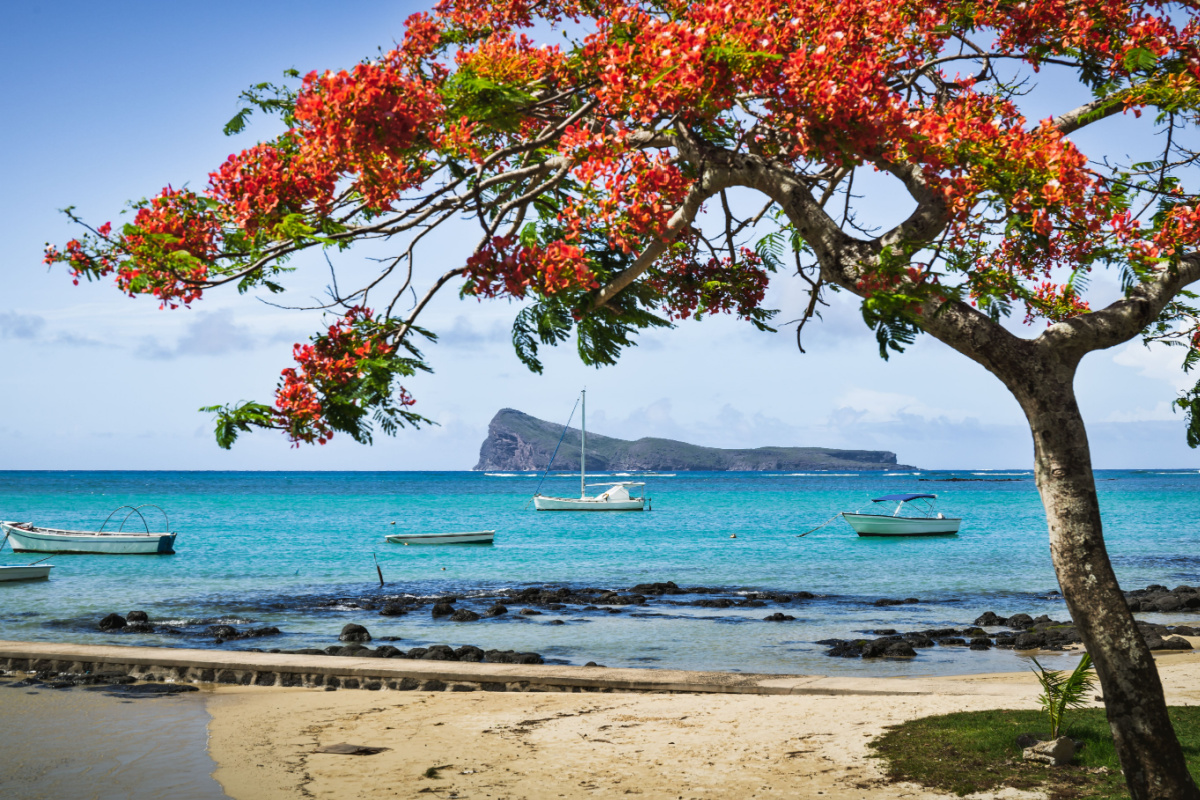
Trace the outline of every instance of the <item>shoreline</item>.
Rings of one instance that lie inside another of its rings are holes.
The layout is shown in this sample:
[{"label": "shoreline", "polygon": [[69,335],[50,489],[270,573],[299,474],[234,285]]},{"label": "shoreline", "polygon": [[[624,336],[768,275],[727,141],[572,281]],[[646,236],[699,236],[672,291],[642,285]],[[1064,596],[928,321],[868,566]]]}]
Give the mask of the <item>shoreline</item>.
[{"label": "shoreline", "polygon": [[[645,800],[808,797],[885,800],[931,800],[950,796],[909,784],[890,784],[867,746],[889,726],[920,716],[990,709],[1037,709],[1037,681],[1030,672],[920,680],[920,691],[900,691],[904,682],[842,677],[840,694],[780,696],[717,694],[409,693],[320,692],[287,688],[219,687],[209,697],[211,754],[218,767],[214,776],[233,800],[282,800],[302,794],[315,797],[392,797],[431,793],[439,797],[548,798],[636,796]],[[1170,653],[1158,662],[1169,703],[1200,705],[1200,655]],[[388,749],[371,756],[316,753],[318,748],[341,743]],[[971,797],[1019,800],[1043,797],[1040,793],[1006,790]]]},{"label": "shoreline", "polygon": [[[759,675],[529,665],[394,661],[273,654],[0,642],[0,665],[16,648],[64,658],[32,660],[26,667],[62,671],[74,667],[115,674],[114,666],[132,666],[137,677],[165,683],[191,683],[186,670],[215,668],[215,659],[265,676],[268,667],[296,667],[296,660],[325,661],[327,670],[411,675],[419,669],[442,686],[389,691],[386,677],[374,691],[361,680],[356,691],[330,691],[328,685],[307,688],[251,679],[248,685],[201,682],[191,694],[207,711],[207,753],[215,765],[213,776],[232,800],[314,797],[388,797],[432,793],[440,797],[549,798],[634,794],[644,798],[805,797],[852,798],[942,798],[915,786],[888,783],[867,745],[889,726],[920,716],[971,710],[1037,708],[1037,681],[1029,671],[904,678]],[[1200,652],[1155,653],[1169,703],[1200,704]],[[315,752],[317,748],[342,743],[389,749],[368,757]],[[530,678],[518,691],[477,690],[484,684],[522,683],[511,678]],[[992,797],[1014,800],[1038,796],[1008,790]],[[474,677],[475,688],[454,678]],[[249,657],[250,661],[230,662],[229,655]],[[159,706],[172,700],[137,700]]]}]

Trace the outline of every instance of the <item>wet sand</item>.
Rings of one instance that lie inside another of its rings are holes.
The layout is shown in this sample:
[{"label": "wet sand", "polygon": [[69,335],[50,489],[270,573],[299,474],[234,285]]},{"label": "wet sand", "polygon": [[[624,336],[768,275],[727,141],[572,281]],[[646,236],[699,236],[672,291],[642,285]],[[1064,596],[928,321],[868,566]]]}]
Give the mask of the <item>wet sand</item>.
[{"label": "wet sand", "polygon": [[[337,691],[244,687],[219,689],[210,700],[213,757],[219,765],[215,777],[234,800],[281,800],[302,795],[320,798],[385,798],[433,795],[444,798],[552,798],[637,796],[646,800],[661,798],[931,798],[944,796],[909,785],[888,784],[866,745],[889,725],[920,716],[992,708],[1036,708],[1037,683],[1029,672],[912,681],[918,693],[862,694],[880,690],[879,681],[844,678],[842,695],[775,696],[460,692],[455,693]],[[1200,704],[1200,653],[1162,656],[1158,664],[1172,704]],[[314,753],[315,748],[340,743],[391,748],[371,756]],[[996,797],[1038,796],[1007,790]]]},{"label": "wet sand", "polygon": [[171,697],[123,699],[77,688],[66,690],[14,688],[0,682],[0,796],[9,800],[121,800],[155,798],[175,800],[222,800],[227,797],[211,774],[216,766],[207,750],[209,716],[203,691]]}]

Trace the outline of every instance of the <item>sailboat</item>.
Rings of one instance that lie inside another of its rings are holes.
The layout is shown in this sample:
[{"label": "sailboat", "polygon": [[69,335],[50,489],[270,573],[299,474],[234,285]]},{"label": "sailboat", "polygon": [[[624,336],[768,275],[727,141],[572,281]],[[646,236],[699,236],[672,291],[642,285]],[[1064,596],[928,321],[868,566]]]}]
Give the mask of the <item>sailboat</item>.
[{"label": "sailboat", "polygon": [[[586,389],[581,394],[582,407],[581,428],[580,491],[580,497],[575,498],[544,496],[539,493],[533,497],[536,510],[569,511],[644,511],[649,498],[644,497],[644,490],[638,495],[631,494],[631,490],[641,489],[646,484],[639,482],[623,482],[590,484],[586,483]],[[598,495],[588,497],[587,488],[610,487]]]}]

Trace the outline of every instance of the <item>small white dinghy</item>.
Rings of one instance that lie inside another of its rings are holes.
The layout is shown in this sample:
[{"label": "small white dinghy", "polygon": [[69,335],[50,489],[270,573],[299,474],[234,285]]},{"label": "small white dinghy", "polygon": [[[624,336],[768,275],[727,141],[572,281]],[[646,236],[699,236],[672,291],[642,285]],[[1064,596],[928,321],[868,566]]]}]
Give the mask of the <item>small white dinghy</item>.
[{"label": "small white dinghy", "polygon": [[[99,531],[86,531],[55,529],[36,526],[28,522],[0,522],[0,526],[15,552],[27,552],[87,554],[172,554],[177,533],[152,533],[139,509],[152,506],[144,505],[138,507],[124,506],[113,511],[101,526]],[[123,525],[135,513],[140,517],[145,528],[145,533],[123,532]],[[126,508],[131,509],[116,532],[105,532],[104,528],[116,513]]]},{"label": "small white dinghy", "polygon": [[495,533],[493,529],[483,531],[443,533],[430,533],[396,534],[385,536],[386,541],[393,544],[416,545],[476,544],[492,544]]},{"label": "small white dinghy", "polygon": [[0,565],[0,582],[48,579],[50,571],[54,565],[44,564],[36,564],[34,565]]},{"label": "small white dinghy", "polygon": [[[868,514],[844,511],[841,515],[860,536],[924,536],[957,535],[962,518],[951,518],[934,512],[934,506],[937,496],[928,494],[893,494],[872,499],[872,503],[898,503],[892,514]],[[904,516],[900,513],[907,503],[915,502],[921,516]]]}]

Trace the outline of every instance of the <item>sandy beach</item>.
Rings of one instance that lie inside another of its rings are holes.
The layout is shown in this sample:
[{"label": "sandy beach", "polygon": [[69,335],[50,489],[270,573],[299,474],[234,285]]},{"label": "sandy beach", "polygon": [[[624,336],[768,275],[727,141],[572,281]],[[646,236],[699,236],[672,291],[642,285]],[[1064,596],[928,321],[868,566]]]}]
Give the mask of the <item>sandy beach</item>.
[{"label": "sandy beach", "polygon": [[[446,798],[549,798],[637,796],[643,798],[942,798],[912,785],[888,784],[866,745],[888,726],[916,717],[957,711],[1036,707],[1037,683],[1030,673],[919,679],[842,679],[835,695],[743,696],[736,695],[318,691],[309,689],[221,687],[210,696],[210,753],[218,765],[215,777],[234,800],[282,800],[286,798],[384,798],[429,795]],[[1161,656],[1158,664],[1171,704],[1200,703],[1200,653]],[[315,753],[315,749],[341,743],[390,749],[370,756]],[[1009,789],[995,797],[1038,796]]]}]

